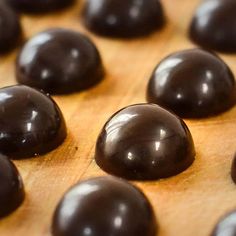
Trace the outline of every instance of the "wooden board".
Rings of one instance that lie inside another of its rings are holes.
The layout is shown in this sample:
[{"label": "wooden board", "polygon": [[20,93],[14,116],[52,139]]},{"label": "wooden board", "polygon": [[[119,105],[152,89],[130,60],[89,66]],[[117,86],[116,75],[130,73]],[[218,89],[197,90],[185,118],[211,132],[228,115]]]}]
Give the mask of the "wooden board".
[{"label": "wooden board", "polygon": [[[23,16],[22,20],[25,33],[27,37],[50,27],[66,27],[83,32],[89,35],[97,45],[102,55],[107,72],[105,80],[97,87],[84,92],[67,96],[58,96],[54,98],[63,111],[68,127],[68,136],[63,145],[56,150],[44,156],[28,160],[15,161],[23,177],[27,194],[23,205],[15,213],[0,221],[0,235],[7,236],[50,236],[51,218],[55,207],[65,191],[72,185],[80,180],[106,174],[101,171],[93,160],[95,143],[98,134],[105,121],[116,111],[125,106],[136,103],[145,102],[145,89],[150,73],[161,58],[174,51],[189,48],[193,46],[186,36],[187,27],[198,1],[194,0],[177,0],[163,0],[168,18],[168,24],[162,32],[158,32],[147,38],[129,41],[113,40],[97,37],[86,31],[80,23],[79,14],[80,4],[64,12],[46,16]],[[219,116],[210,119],[196,120],[186,120],[194,138],[197,154],[195,163],[185,172],[177,176],[163,180],[150,182],[135,182],[149,198],[154,207],[160,227],[160,236],[208,236],[218,218],[229,210],[236,208],[236,187],[230,179],[230,167],[232,158],[236,149],[236,107]],[[0,59],[0,86],[14,84],[14,62],[16,51]],[[221,55],[231,67],[236,75],[236,56]]]}]

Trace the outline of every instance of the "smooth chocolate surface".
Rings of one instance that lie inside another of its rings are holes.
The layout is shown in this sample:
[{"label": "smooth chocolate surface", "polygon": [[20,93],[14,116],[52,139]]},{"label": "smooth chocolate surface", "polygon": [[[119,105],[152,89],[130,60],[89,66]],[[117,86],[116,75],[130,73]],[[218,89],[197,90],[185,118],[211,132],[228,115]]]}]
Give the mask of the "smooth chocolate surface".
[{"label": "smooth chocolate surface", "polygon": [[124,108],[113,115],[107,122],[103,128],[98,138],[96,146],[95,158],[98,165],[105,171],[109,173],[123,178],[139,180],[149,180],[169,177],[178,174],[188,168],[194,162],[195,151],[193,141],[190,133],[184,122],[176,116],[168,111],[154,104],[138,104]]},{"label": "smooth chocolate surface", "polygon": [[33,87],[38,88],[53,94],[64,94],[83,90],[93,86],[100,82],[104,75],[103,65],[98,51],[93,43],[85,36],[77,32],[65,29],[61,29],[52,29],[39,33],[28,41],[24,46],[18,56],[16,63],[16,76],[18,82]]},{"label": "smooth chocolate surface", "polygon": [[14,159],[26,158],[46,153],[54,149],[62,143],[66,136],[66,128],[63,116],[60,110],[51,97],[39,91],[27,86],[19,85],[7,87],[0,89],[0,152]]},{"label": "smooth chocolate surface", "polygon": [[221,218],[215,227],[211,235],[212,236],[235,236],[236,234],[236,211],[234,211]]},{"label": "smooth chocolate surface", "polygon": [[82,15],[85,26],[90,30],[97,34],[105,36],[126,38],[133,37],[144,36],[151,33],[156,30],[160,29],[164,23],[164,15],[162,6],[160,0],[127,0],[123,1],[117,0],[86,0],[84,7],[82,11]]},{"label": "smooth chocolate surface", "polygon": [[234,183],[236,184],[236,153],[235,155],[232,162],[231,169],[231,176]]},{"label": "smooth chocolate surface", "polygon": [[24,46],[18,56],[16,63],[16,78],[19,83],[40,89],[52,94],[65,94],[79,91],[87,89],[95,85],[101,81],[104,75],[104,71],[100,55],[94,44],[86,37],[80,33],[64,29],[51,29],[38,34],[29,40]]},{"label": "smooth chocolate surface", "polygon": [[157,226],[154,213],[148,200],[140,190],[127,182],[113,177],[98,177],[79,183],[70,189],[64,196],[57,207],[53,217],[52,230],[53,236],[86,236],[90,235],[95,236],[156,236]]},{"label": "smooth chocolate surface", "polygon": [[22,203],[24,199],[24,188],[22,180],[20,175],[16,167],[15,166],[7,157],[0,154],[0,217],[4,217],[11,213],[19,207]]},{"label": "smooth chocolate surface", "polygon": [[18,16],[4,1],[0,1],[0,54],[5,53],[11,50],[15,47],[16,47],[19,42],[21,38],[21,28],[20,21]]},{"label": "smooth chocolate surface", "polygon": [[234,75],[228,66],[216,55],[201,49],[190,49],[171,54],[160,62],[152,73],[147,90],[147,101],[158,104],[173,111],[181,117],[194,118],[201,118],[216,115],[227,110],[235,105],[235,101],[236,89]]},{"label": "smooth chocolate surface", "polygon": [[203,1],[197,9],[193,19],[190,26],[189,33],[192,40],[203,47],[214,50],[231,53],[236,53],[236,13],[236,0],[207,0]]},{"label": "smooth chocolate surface", "polygon": [[61,9],[71,5],[71,4],[75,2],[75,0],[5,0],[7,1],[17,10],[29,13],[42,13],[49,12]]}]

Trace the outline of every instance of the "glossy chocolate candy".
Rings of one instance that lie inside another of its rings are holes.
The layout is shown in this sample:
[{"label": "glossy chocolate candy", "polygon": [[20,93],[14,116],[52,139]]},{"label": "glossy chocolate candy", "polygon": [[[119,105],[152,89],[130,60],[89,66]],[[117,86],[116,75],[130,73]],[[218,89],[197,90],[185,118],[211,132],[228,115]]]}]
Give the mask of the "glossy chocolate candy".
[{"label": "glossy chocolate candy", "polygon": [[50,12],[52,11],[61,9],[66,7],[72,4],[76,0],[5,0],[7,1],[17,10],[29,13],[39,13]]},{"label": "glossy chocolate candy", "polygon": [[92,31],[100,35],[108,36],[113,37],[120,37],[125,38],[143,36],[148,34],[162,27],[164,23],[164,16],[162,6],[159,0],[127,0],[123,1],[119,0],[86,0],[85,5],[82,12],[83,20],[86,27]]},{"label": "glossy chocolate candy", "polygon": [[105,171],[114,175],[129,179],[142,180],[149,180],[169,177],[177,174],[188,168],[194,162],[195,151],[193,141],[190,133],[184,122],[176,116],[168,111],[154,104],[140,104],[127,107],[114,114],[107,122],[103,128],[98,138],[96,146],[95,158],[98,165]]},{"label": "glossy chocolate candy", "polygon": [[16,76],[19,83],[42,89],[50,93],[59,94],[69,93],[83,90],[95,85],[100,82],[104,75],[103,65],[98,51],[93,43],[86,37],[80,33],[64,29],[52,29],[43,32],[35,36],[26,43],[18,56],[16,64]]},{"label": "glossy chocolate candy", "polygon": [[236,234],[236,211],[234,211],[221,218],[219,221],[213,231],[211,235],[212,236],[235,236]]},{"label": "glossy chocolate candy", "polygon": [[189,50],[180,51],[170,55],[161,61],[155,69],[148,84],[147,95],[147,101],[158,104],[173,111],[181,117],[194,118],[201,118],[219,114],[232,107],[235,103],[235,82],[233,73],[227,65],[216,55],[201,49],[191,49]]},{"label": "glossy chocolate candy", "polygon": [[80,33],[65,29],[61,29],[52,29],[39,33],[28,41],[24,46],[18,56],[16,64],[16,75],[18,82],[29,86],[41,89],[49,93],[56,94],[64,94],[83,90],[93,86],[100,82],[104,75],[104,71],[100,55],[94,44],[86,37]]},{"label": "glossy chocolate candy", "polygon": [[192,40],[203,47],[224,52],[235,53],[236,51],[236,13],[236,0],[204,0],[198,8],[192,21],[190,26],[189,33]]},{"label": "glossy chocolate candy", "polygon": [[64,196],[60,202],[54,214],[52,226],[52,232],[53,236],[112,236],[156,236],[157,226],[154,213],[148,200],[140,190],[127,182],[113,177],[99,177],[79,183],[70,189]]},{"label": "glossy chocolate candy", "polygon": [[17,15],[4,1],[0,1],[0,53],[5,53],[12,49],[19,43],[21,36],[21,28],[19,19]]},{"label": "glossy chocolate candy", "polygon": [[16,167],[15,166],[7,157],[0,154],[0,217],[4,217],[11,213],[19,207],[22,203],[24,199],[24,188],[22,180],[20,175]]},{"label": "glossy chocolate candy", "polygon": [[0,89],[0,153],[4,154],[14,159],[31,157],[40,154],[46,153],[54,149],[62,143],[66,136],[66,128],[63,116],[60,110],[54,101],[47,95],[39,91],[29,87],[21,85],[14,86],[6,87]]}]

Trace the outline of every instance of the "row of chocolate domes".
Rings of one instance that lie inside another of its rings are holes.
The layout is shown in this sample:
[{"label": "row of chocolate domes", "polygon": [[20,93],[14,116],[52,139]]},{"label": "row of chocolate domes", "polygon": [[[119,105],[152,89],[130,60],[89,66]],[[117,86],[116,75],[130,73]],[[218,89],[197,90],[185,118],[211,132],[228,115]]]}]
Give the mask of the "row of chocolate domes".
[{"label": "row of chocolate domes", "polygon": [[[87,236],[87,235],[102,236],[114,234],[118,236],[157,236],[159,229],[159,223],[154,211],[150,202],[140,189],[124,180],[113,177],[99,177],[86,180],[78,183],[69,189],[60,200],[54,212],[51,226],[52,236]],[[3,217],[11,213],[19,207],[23,203],[25,194],[22,178],[14,165],[7,157],[0,155],[0,217]],[[212,231],[211,236],[233,236],[236,229],[236,210],[221,218]]]},{"label": "row of chocolate domes", "polygon": [[[162,5],[159,0],[128,0],[124,1],[114,0],[85,0],[82,10],[82,20],[87,28],[96,33],[103,36],[129,38],[147,35],[152,32],[162,28],[166,20]],[[203,47],[210,49],[233,53],[236,52],[236,31],[234,26],[236,22],[236,18],[235,14],[236,8],[236,4],[234,0],[207,0],[201,3],[194,16],[189,28],[189,34],[191,39],[198,44]],[[0,47],[1,51],[7,51],[17,44],[21,33],[21,29],[18,16],[3,2],[0,3],[0,18],[2,22],[0,29],[2,33],[0,39]],[[29,0],[24,1],[12,0],[4,0],[18,10],[29,12],[46,12],[67,6],[76,1],[72,0],[51,0],[46,2],[41,0],[37,0],[33,1]]]},{"label": "row of chocolate domes", "polygon": [[[219,57],[215,54],[201,49],[190,49],[173,53],[162,60],[156,67],[152,73],[147,88],[147,101],[158,104],[171,110],[183,118],[198,118],[220,114],[235,105],[235,79],[233,73],[227,64]],[[30,39],[23,47],[17,57],[16,64],[16,78],[19,83],[40,89],[51,94],[64,94],[81,91],[96,85],[104,78],[106,70],[110,68],[104,68],[100,54],[93,42],[80,33],[65,29],[51,29],[40,33]]]},{"label": "row of chocolate domes", "polygon": [[[193,163],[195,155],[195,149],[191,134],[183,120],[174,114],[155,104],[148,104],[143,103],[130,106],[122,109],[109,118],[98,136],[96,146],[95,159],[98,165],[108,173],[129,179],[142,180],[165,178],[175,175],[185,170]],[[0,147],[1,153],[13,159],[27,158],[37,156],[48,152],[59,146],[64,140],[67,134],[65,122],[62,114],[59,108],[50,96],[30,87],[20,85],[16,85],[0,89]]]}]

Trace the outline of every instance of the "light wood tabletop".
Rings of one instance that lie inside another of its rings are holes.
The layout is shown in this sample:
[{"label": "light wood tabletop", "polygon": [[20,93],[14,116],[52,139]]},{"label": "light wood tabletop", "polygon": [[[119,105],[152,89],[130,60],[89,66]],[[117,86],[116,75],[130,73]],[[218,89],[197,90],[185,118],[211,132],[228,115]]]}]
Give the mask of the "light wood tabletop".
[{"label": "light wood tabletop", "polygon": [[[54,96],[63,113],[67,123],[68,131],[68,137],[60,147],[44,156],[31,159],[14,161],[23,178],[26,192],[26,198],[22,206],[12,214],[0,221],[0,236],[49,236],[52,215],[57,204],[64,193],[70,186],[83,179],[103,175],[107,175],[96,164],[94,160],[94,149],[97,137],[103,125],[110,116],[119,109],[131,104],[145,102],[146,86],[150,75],[155,66],[162,58],[175,51],[183,49],[195,47],[187,37],[187,29],[198,0],[162,0],[168,18],[168,22],[163,30],[144,38],[132,40],[120,40],[98,37],[88,32],[81,23],[79,13],[81,5],[79,3],[65,11],[41,16],[22,15],[22,20],[25,36],[29,38],[36,33],[51,27],[65,27],[85,33],[95,42],[102,56],[106,71],[106,77],[99,85],[87,91],[65,96]],[[208,236],[219,217],[236,207],[236,188],[230,177],[230,168],[232,159],[236,149],[236,107],[229,111],[213,118],[197,120],[185,120],[193,136],[197,153],[195,163],[184,172],[171,178],[149,182],[132,182],[141,188],[150,200],[155,210],[159,226],[159,236]],[[0,59],[0,87],[15,84],[14,65],[17,50]],[[236,74],[236,55],[226,55],[220,54]]]}]

